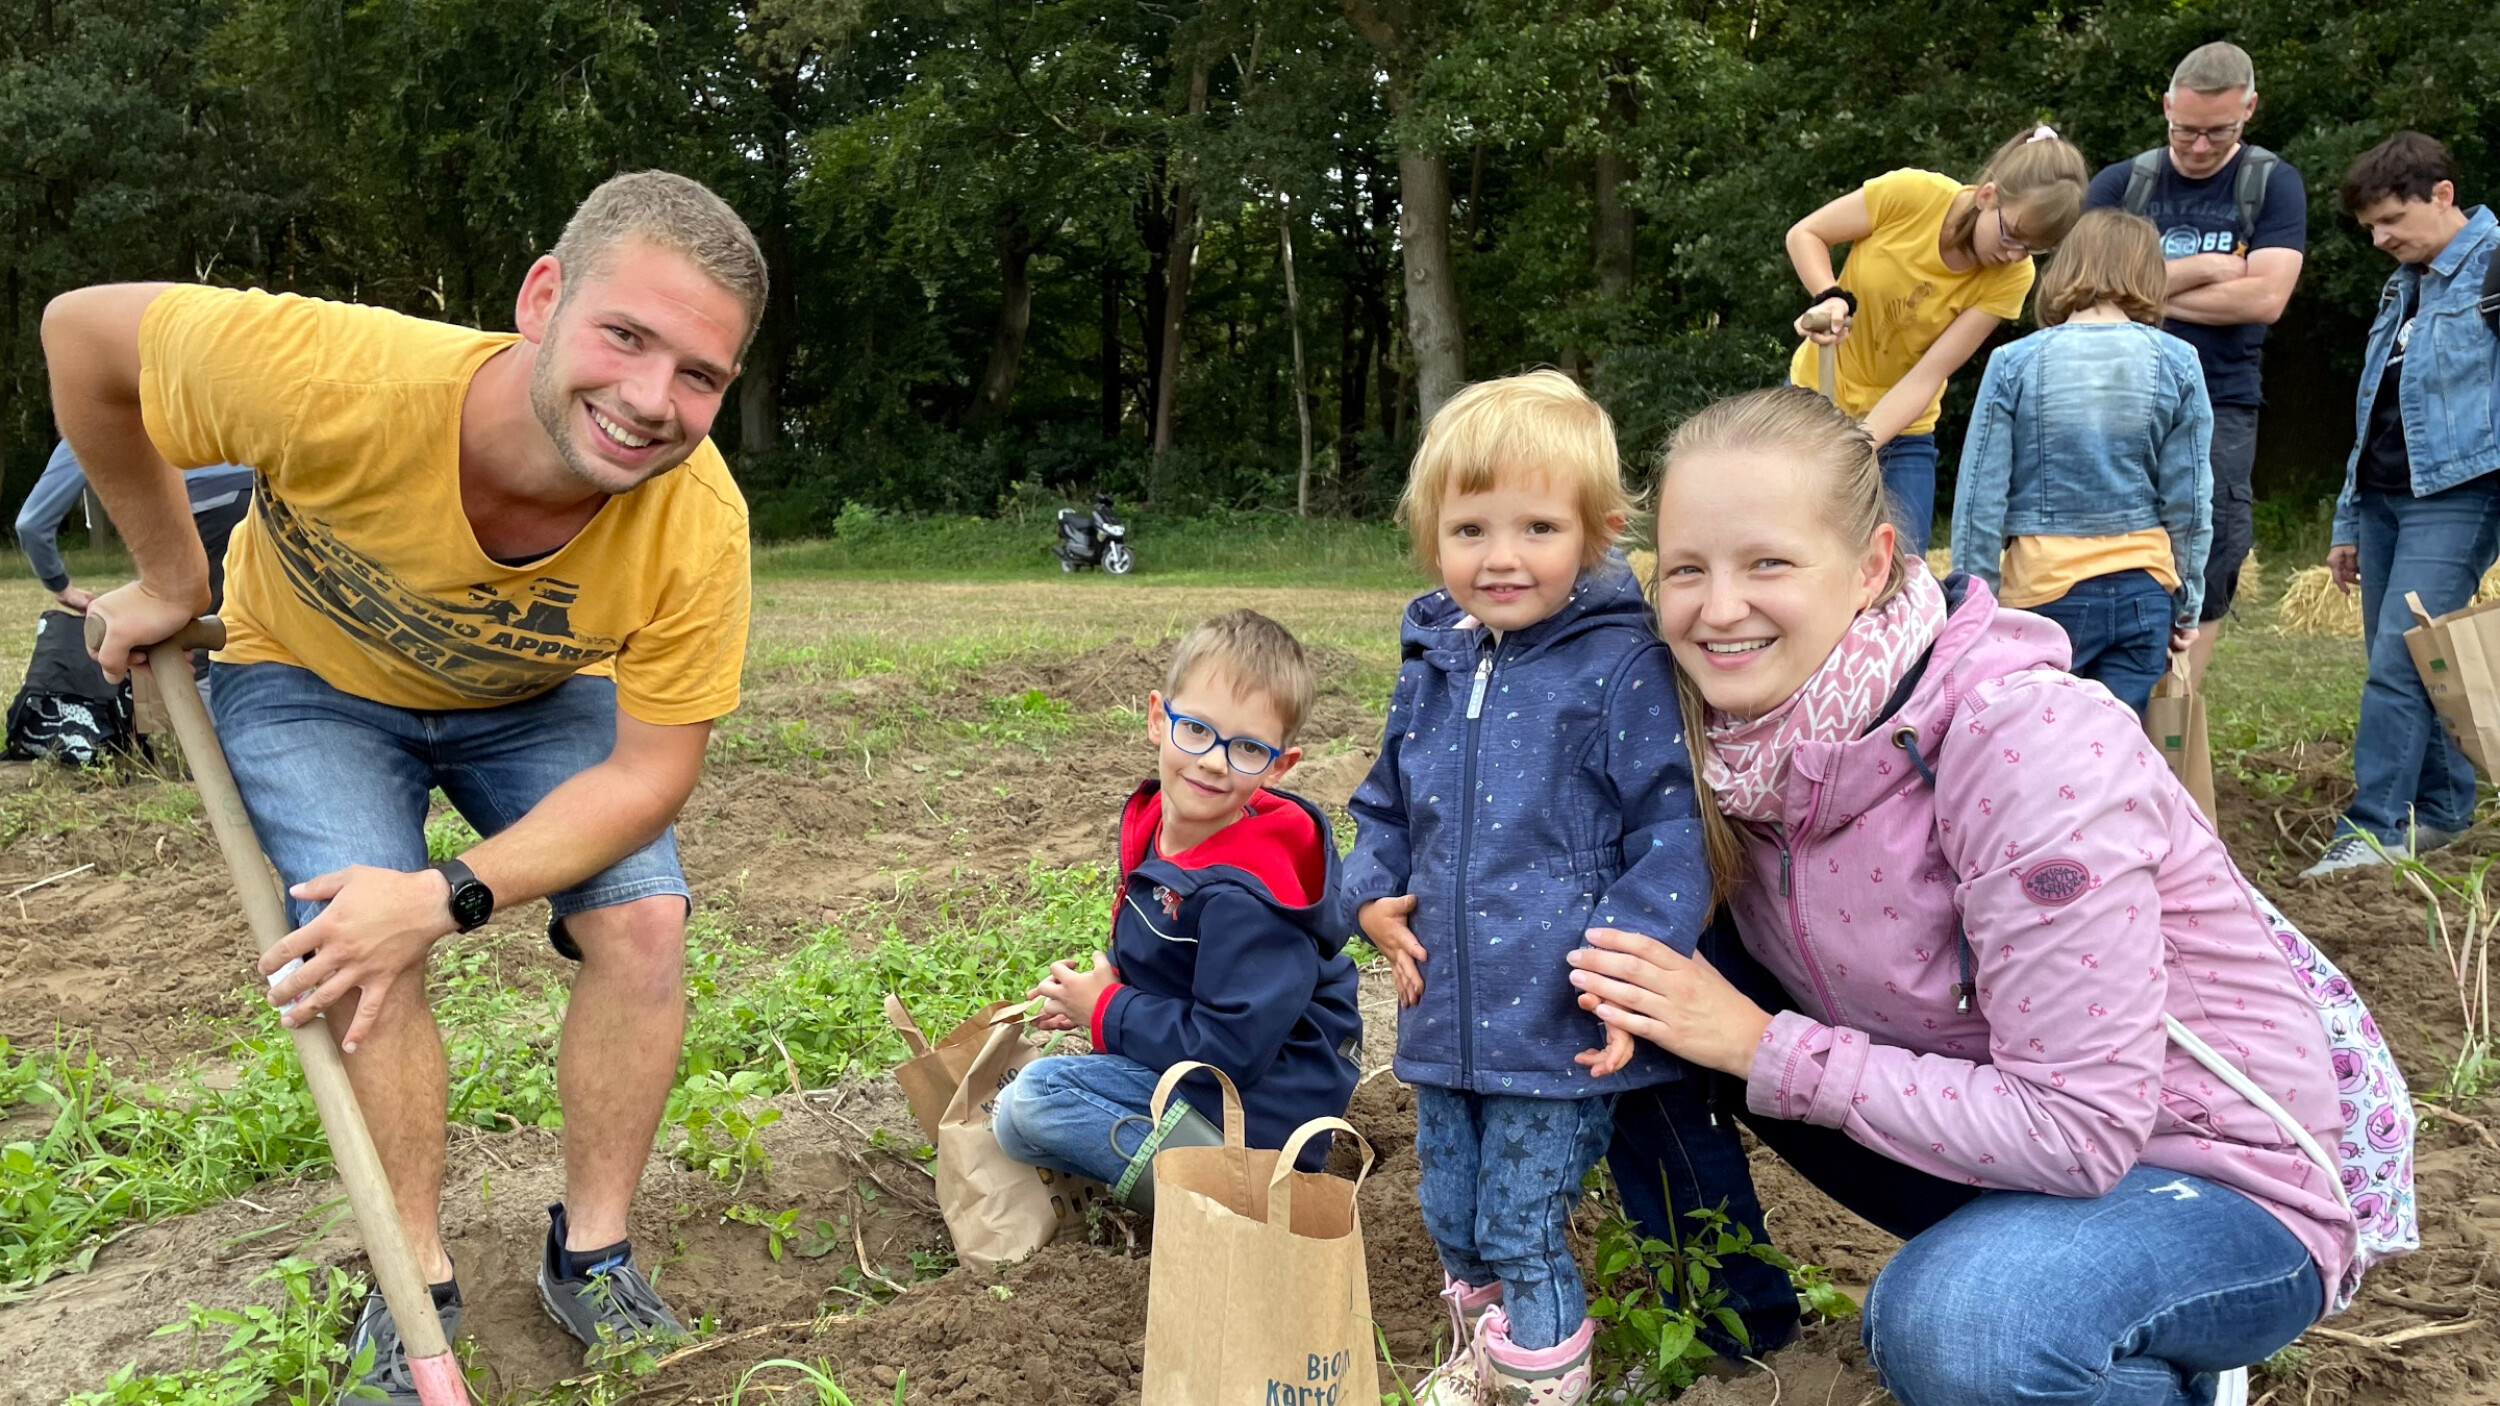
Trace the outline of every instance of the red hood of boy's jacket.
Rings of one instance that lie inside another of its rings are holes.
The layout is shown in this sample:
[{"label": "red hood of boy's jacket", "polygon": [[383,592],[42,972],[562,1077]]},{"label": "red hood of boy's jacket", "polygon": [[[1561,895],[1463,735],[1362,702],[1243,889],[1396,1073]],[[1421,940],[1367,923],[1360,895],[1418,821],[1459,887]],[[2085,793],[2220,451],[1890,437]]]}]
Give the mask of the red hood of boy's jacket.
[{"label": "red hood of boy's jacket", "polygon": [[[1262,788],[1249,802],[1245,815],[1191,849],[1159,857],[1186,870],[1224,866],[1246,872],[1264,885],[1277,903],[1298,909],[1325,897],[1327,855],[1320,846],[1327,844],[1307,810]],[[1150,854],[1161,823],[1160,783],[1149,779],[1132,795],[1122,815],[1120,839],[1121,880]]]}]

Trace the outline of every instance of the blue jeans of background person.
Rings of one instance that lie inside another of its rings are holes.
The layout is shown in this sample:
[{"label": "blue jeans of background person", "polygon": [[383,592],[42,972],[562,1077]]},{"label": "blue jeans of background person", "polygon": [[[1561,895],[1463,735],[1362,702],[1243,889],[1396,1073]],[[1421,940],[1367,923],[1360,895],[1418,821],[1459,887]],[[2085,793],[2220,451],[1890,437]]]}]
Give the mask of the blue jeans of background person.
[{"label": "blue jeans of background person", "polygon": [[2071,674],[2100,682],[2141,717],[2155,685],[2168,669],[2169,641],[2177,601],[2148,570],[2127,570],[2079,582],[2057,600],[2023,608],[2053,620],[2066,632],[2072,650]]},{"label": "blue jeans of background person", "polygon": [[1425,1224],[1448,1274],[1476,1287],[1500,1280],[1511,1342],[1530,1351],[1556,1346],[1578,1330],[1587,1313],[1584,1289],[1568,1243],[1568,1221],[1582,1193],[1582,1181],[1606,1150],[1612,1126],[1613,1097],[1561,1100],[1490,1095],[1421,1085],[1415,1087],[1416,1143],[1422,1170],[1418,1194]]},{"label": "blue jeans of background person", "polygon": [[[340,692],[306,669],[280,663],[218,664],[212,667],[211,703],[220,741],[262,848],[286,885],[358,864],[414,872],[428,863],[425,827],[431,789],[439,788],[480,836],[491,836],[518,820],[558,785],[605,760],[613,748],[616,723],[615,685],[607,677],[577,676],[533,699],[474,710],[412,710]],[[567,915],[662,894],[690,900],[671,829],[595,876],[552,896],[551,943],[569,959],[581,956],[562,926]],[[325,904],[288,899],[290,921],[301,927]]]},{"label": "blue jeans of background person", "polygon": [[2368,663],[2353,751],[2356,791],[2343,819],[2347,830],[2366,832],[2391,847],[2406,843],[2411,824],[2451,831],[2463,830],[2471,821],[2477,787],[2471,765],[2442,729],[2402,637],[2413,624],[2405,594],[2415,591],[2433,616],[2466,606],[2500,545],[2500,473],[2423,497],[2363,492],[2355,500],[2363,626]]},{"label": "blue jeans of background person", "polygon": [[1905,547],[1912,555],[1923,555],[1928,548],[1934,517],[1938,451],[1934,433],[1898,434],[1879,448],[1877,455],[1885,488],[1898,505],[1905,536]]}]

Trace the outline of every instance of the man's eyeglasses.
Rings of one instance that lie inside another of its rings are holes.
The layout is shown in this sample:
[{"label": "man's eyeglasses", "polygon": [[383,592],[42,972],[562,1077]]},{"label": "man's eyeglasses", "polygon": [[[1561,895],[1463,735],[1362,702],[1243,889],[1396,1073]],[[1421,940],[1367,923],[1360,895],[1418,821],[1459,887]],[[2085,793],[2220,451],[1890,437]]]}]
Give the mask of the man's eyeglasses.
[{"label": "man's eyeglasses", "polygon": [[1244,775],[1257,775],[1267,770],[1282,750],[1248,737],[1225,738],[1205,722],[1189,716],[1176,713],[1167,700],[1162,704],[1171,741],[1183,752],[1193,756],[1204,755],[1220,746],[1231,769]]},{"label": "man's eyeglasses", "polygon": [[2051,252],[2048,248],[2034,247],[2012,236],[2000,204],[1994,210],[1999,232],[2000,243],[2008,249],[2026,256],[2035,256]]},{"label": "man's eyeglasses", "polygon": [[2200,138],[2217,146],[2235,139],[2243,131],[2245,120],[2216,126],[2202,127],[2168,123],[2168,136],[2173,143],[2192,148]]}]

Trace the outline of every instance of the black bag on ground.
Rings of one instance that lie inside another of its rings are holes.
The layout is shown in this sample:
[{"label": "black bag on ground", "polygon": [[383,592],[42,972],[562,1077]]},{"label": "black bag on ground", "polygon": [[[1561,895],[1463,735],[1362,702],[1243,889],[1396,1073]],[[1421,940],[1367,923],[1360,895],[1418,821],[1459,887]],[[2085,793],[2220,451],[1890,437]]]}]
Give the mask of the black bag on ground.
[{"label": "black bag on ground", "polygon": [[90,767],[131,749],[134,736],[130,684],[110,685],[86,649],[83,617],[64,611],[47,611],[38,619],[33,655],[24,680],[6,715],[6,759],[45,760]]}]

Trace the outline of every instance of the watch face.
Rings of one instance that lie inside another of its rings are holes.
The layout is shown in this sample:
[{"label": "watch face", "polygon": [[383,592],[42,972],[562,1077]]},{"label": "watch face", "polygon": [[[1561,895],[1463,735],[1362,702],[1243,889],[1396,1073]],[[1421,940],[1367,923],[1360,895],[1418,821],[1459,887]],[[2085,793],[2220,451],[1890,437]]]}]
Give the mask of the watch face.
[{"label": "watch face", "polygon": [[482,924],[491,916],[493,904],[492,892],[482,883],[472,881],[461,885],[450,896],[449,903],[450,911],[463,930],[471,929]]}]

